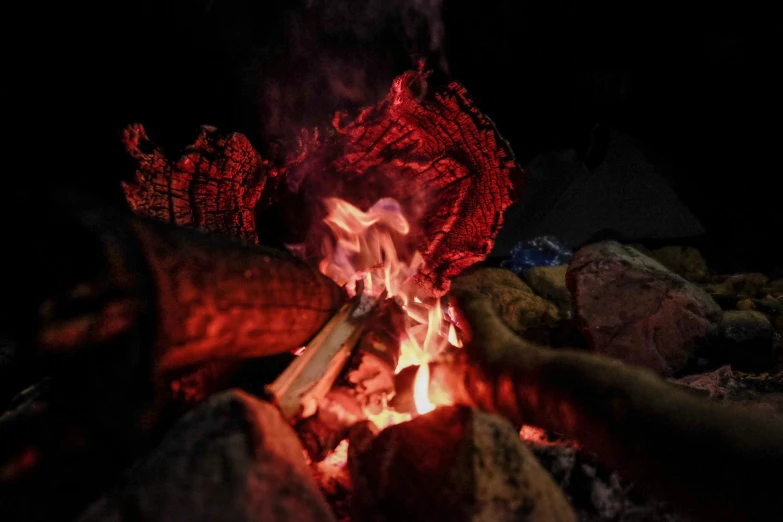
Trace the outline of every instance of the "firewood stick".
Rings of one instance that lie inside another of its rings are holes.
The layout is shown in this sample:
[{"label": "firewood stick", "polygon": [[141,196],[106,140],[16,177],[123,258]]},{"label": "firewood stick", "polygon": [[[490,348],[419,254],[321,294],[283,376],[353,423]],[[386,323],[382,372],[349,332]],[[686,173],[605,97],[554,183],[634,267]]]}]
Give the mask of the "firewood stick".
[{"label": "firewood stick", "polygon": [[274,397],[276,404],[286,419],[291,420],[297,417],[307,417],[315,413],[318,401],[326,395],[349,357],[363,330],[364,322],[361,317],[357,318],[354,314],[362,296],[357,295],[353,300],[345,304],[341,309],[308,344],[305,349],[274,382],[267,387],[267,392]]},{"label": "firewood stick", "polygon": [[636,479],[705,520],[767,520],[781,509],[776,483],[767,478],[769,471],[783,467],[783,423],[692,396],[647,370],[626,366],[608,358],[575,351],[542,349],[519,339],[501,322],[484,298],[462,291],[457,297],[468,328],[467,363],[435,367],[432,381],[448,388],[456,401],[475,405],[485,410],[498,413],[517,423],[532,424],[573,438],[631,479]]}]

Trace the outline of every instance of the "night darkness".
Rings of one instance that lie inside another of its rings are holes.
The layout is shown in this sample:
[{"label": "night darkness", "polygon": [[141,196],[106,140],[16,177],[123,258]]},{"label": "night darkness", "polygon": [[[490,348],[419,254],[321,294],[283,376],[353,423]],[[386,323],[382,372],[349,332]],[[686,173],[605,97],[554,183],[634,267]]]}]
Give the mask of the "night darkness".
[{"label": "night darkness", "polygon": [[[781,155],[783,140],[782,25],[766,2],[401,0],[133,0],[126,2],[30,4],[26,12],[6,12],[6,146],[0,214],[0,521],[153,520],[330,520],[330,508],[342,520],[534,519],[539,520],[689,520],[690,509],[703,520],[779,520],[780,484],[767,477],[783,468],[783,291]],[[573,250],[521,267],[519,240],[555,233]],[[430,392],[441,387],[455,403],[425,414]],[[379,435],[369,420],[392,413],[395,432]],[[340,480],[315,468],[328,454],[342,470]],[[296,139],[316,128],[322,133],[298,149]],[[147,177],[124,192],[140,165]]]},{"label": "night darkness", "polygon": [[[773,188],[779,176],[783,87],[779,75],[781,28],[761,2],[684,8],[682,2],[496,2],[444,1],[441,46],[433,46],[421,24],[396,6],[415,2],[378,2],[377,10],[303,9],[304,2],[144,0],[110,7],[63,7],[56,13],[43,8],[22,18],[27,28],[10,60],[20,68],[11,83],[20,90],[17,114],[21,149],[29,151],[20,176],[23,184],[86,189],[119,206],[124,204],[118,182],[131,176],[134,165],[121,148],[118,132],[129,122],[142,122],[156,142],[173,151],[190,142],[201,123],[246,133],[262,153],[274,139],[284,139],[294,126],[326,123],[333,110],[367,105],[393,77],[411,66],[411,52],[425,55],[434,66],[447,64],[450,76],[466,85],[481,109],[493,119],[523,165],[543,150],[571,146],[584,155],[596,124],[615,126],[635,139],[706,228],[707,236],[689,241],[703,249],[710,265],[721,271],[773,271],[782,264],[774,253],[779,239],[780,193]],[[340,99],[324,75],[330,68],[356,81]],[[281,87],[286,115],[274,114],[266,96],[271,81]]]}]

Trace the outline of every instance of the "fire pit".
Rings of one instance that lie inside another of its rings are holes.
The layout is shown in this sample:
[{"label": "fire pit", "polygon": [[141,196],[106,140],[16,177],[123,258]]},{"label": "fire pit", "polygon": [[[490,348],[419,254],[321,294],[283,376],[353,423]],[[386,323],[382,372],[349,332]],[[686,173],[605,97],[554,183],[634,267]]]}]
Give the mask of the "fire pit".
[{"label": "fire pit", "polygon": [[[0,433],[8,436],[0,476],[11,506],[28,519],[122,520],[341,520],[576,521],[589,513],[570,480],[589,482],[589,502],[597,519],[686,520],[680,511],[657,501],[631,500],[627,483],[583,450],[594,450],[611,465],[644,479],[688,507],[685,489],[693,487],[697,515],[708,488],[722,488],[712,507],[738,517],[761,514],[770,504],[765,487],[755,490],[713,462],[696,431],[726,438],[724,461],[753,472],[761,454],[778,458],[777,426],[715,408],[680,389],[703,381],[664,382],[698,364],[710,342],[724,343],[709,356],[730,358],[737,331],[767,319],[740,317],[728,322],[708,292],[636,249],[606,241],[579,250],[569,266],[524,273],[529,286],[508,270],[475,268],[489,255],[507,209],[523,190],[525,173],[496,129],[458,82],[431,86],[424,63],[394,80],[387,98],[351,117],[340,113],[320,132],[303,132],[297,146],[270,159],[261,157],[246,137],[205,126],[185,154],[173,159],[155,146],[140,123],[129,126],[123,136],[126,149],[139,163],[136,179],[123,187],[134,216],[109,212],[85,200],[52,199],[47,225],[80,250],[90,267],[44,276],[28,342],[42,373],[55,375],[21,394],[0,420]],[[563,328],[576,325],[592,349],[617,360],[537,346],[542,330]],[[752,338],[759,357],[737,361],[774,368],[778,338],[770,326],[770,336]],[[52,507],[27,503],[31,489],[78,484]],[[730,374],[734,382],[778,392],[782,374],[757,378]],[[52,248],[42,264],[73,266],[72,251]],[[484,294],[490,305],[464,300],[460,311],[447,293],[454,286],[456,295]],[[628,368],[615,360],[648,367],[660,375]],[[476,338],[482,339],[484,360],[476,361]],[[754,504],[742,509],[736,498],[746,495]],[[671,418],[674,406],[684,417]],[[662,453],[666,442],[678,447]]]}]

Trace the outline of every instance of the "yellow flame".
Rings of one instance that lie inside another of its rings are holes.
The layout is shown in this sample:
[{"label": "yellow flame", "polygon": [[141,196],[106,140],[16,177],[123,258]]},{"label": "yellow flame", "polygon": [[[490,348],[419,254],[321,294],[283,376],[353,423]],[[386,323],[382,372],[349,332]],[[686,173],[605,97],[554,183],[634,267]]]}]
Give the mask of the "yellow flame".
[{"label": "yellow flame", "polygon": [[430,377],[429,364],[421,364],[416,375],[414,385],[414,402],[418,413],[421,414],[427,413],[435,409],[435,405],[430,401],[428,392]]},{"label": "yellow flame", "polygon": [[428,362],[438,355],[449,343],[456,346],[460,344],[453,325],[446,327],[440,300],[427,297],[419,286],[412,284],[412,278],[424,264],[420,252],[413,252],[408,259],[401,259],[397,242],[410,232],[410,226],[398,202],[390,198],[380,199],[366,212],[339,198],[330,198],[324,201],[329,215],[324,220],[329,227],[333,237],[324,238],[322,260],[319,267],[322,272],[353,293],[358,280],[364,281],[364,291],[376,296],[386,290],[389,297],[398,297],[407,316],[406,331],[401,341],[397,372],[408,366],[419,365],[415,381],[415,401],[418,413],[424,413],[435,408],[427,396],[429,380]]}]

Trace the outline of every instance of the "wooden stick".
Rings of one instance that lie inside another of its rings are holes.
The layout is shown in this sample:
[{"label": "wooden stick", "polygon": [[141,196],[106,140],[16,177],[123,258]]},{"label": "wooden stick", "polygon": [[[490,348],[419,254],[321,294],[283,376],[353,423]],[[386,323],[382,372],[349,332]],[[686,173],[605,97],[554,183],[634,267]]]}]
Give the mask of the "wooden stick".
[{"label": "wooden stick", "polygon": [[309,417],[315,413],[319,401],[328,393],[358,342],[370,317],[369,310],[374,309],[375,305],[385,299],[385,295],[372,303],[368,310],[363,293],[358,295],[343,306],[340,310],[312,340],[301,354],[274,382],[267,387],[267,392],[273,396],[284,417],[290,420]]}]

